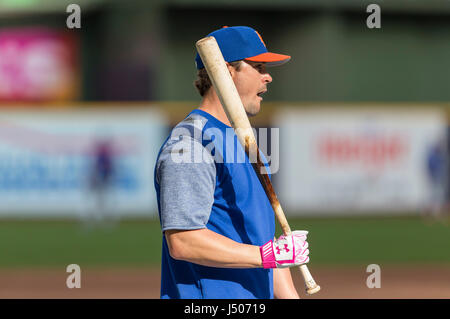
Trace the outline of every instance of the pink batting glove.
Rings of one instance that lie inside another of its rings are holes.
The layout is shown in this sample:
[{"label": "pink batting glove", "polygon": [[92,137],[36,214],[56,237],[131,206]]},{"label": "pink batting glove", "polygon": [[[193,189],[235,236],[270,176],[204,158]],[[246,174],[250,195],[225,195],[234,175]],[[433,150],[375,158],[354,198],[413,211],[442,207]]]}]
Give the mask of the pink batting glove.
[{"label": "pink batting glove", "polygon": [[301,265],[309,262],[309,255],[308,243],[306,240],[308,232],[303,230],[301,231],[295,231],[287,236],[283,235],[273,242],[272,240],[260,247],[260,251],[262,260],[263,268],[283,268]]}]

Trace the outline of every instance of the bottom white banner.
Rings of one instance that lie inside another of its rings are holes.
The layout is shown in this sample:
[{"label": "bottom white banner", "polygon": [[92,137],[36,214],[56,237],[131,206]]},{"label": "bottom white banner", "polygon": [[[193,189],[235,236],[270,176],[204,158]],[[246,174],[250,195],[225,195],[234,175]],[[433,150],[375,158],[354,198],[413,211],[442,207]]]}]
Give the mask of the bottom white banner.
[{"label": "bottom white banner", "polygon": [[103,108],[93,109],[4,111],[0,112],[0,216],[27,217],[89,217],[102,218],[106,215],[126,215],[149,216],[157,211],[153,179],[153,171],[157,153],[167,133],[167,119],[159,113],[152,110],[127,108],[125,104],[122,109],[111,109]]},{"label": "bottom white banner", "polygon": [[280,199],[284,207],[292,214],[306,214],[310,212],[332,214],[353,213],[368,211],[375,213],[395,212],[402,213],[418,212],[426,207],[444,199],[447,180],[447,130],[446,114],[439,110],[427,109],[425,105],[422,109],[387,109],[355,109],[319,108],[306,110],[289,108],[280,110],[276,119],[275,126],[280,127],[280,168],[276,183]]}]

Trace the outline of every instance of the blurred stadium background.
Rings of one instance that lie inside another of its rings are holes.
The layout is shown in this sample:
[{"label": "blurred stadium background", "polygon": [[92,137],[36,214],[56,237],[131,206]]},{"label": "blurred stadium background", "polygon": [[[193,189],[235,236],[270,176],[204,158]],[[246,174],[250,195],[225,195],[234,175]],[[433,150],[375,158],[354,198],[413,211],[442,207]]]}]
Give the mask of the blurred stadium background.
[{"label": "blurred stadium background", "polygon": [[[448,168],[450,85],[450,3],[446,1],[377,1],[381,8],[381,30],[366,27],[368,1],[250,0],[231,1],[175,0],[168,1],[58,0],[0,0],[0,298],[159,298],[160,233],[153,183],[153,168],[158,149],[172,127],[200,102],[193,85],[195,41],[223,25],[250,25],[260,32],[271,50],[292,55],[292,60],[284,67],[269,69],[274,80],[265,96],[261,114],[251,120],[254,127],[267,128],[276,189],[292,228],[310,230],[311,258],[310,270],[324,289],[313,298],[450,298],[450,244]],[[82,289],[66,288],[67,265],[79,264],[82,271]],[[75,1],[81,8],[81,29],[68,29],[66,7]],[[377,263],[381,268],[381,288],[368,289],[366,266]],[[299,274],[295,275],[297,286],[303,290]]]}]

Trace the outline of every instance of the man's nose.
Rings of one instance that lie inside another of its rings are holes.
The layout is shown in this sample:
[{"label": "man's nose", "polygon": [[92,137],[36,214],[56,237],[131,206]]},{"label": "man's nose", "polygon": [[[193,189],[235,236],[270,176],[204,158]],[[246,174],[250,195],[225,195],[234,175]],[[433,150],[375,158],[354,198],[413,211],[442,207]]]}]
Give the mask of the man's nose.
[{"label": "man's nose", "polygon": [[263,76],[263,82],[266,83],[270,83],[272,82],[272,78],[270,74],[268,73],[264,73]]}]

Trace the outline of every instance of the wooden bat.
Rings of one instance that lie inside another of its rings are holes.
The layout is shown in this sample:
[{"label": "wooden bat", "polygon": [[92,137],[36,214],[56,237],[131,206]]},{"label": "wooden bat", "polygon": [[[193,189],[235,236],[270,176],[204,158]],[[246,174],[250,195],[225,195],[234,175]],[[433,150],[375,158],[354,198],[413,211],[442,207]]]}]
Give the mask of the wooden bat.
[{"label": "wooden bat", "polygon": [[[231,124],[234,129],[239,141],[245,150],[262,185],[274,211],[276,217],[285,235],[292,233],[290,228],[267,173],[266,168],[261,159],[260,154],[253,131],[241,100],[230,74],[218,45],[214,37],[207,37],[197,41],[196,47],[227,116]],[[316,284],[307,267],[306,264],[298,266],[305,282],[307,294],[314,294],[320,290],[320,286]]]}]

